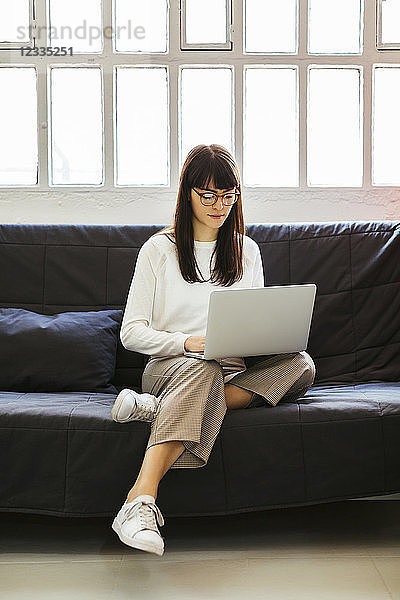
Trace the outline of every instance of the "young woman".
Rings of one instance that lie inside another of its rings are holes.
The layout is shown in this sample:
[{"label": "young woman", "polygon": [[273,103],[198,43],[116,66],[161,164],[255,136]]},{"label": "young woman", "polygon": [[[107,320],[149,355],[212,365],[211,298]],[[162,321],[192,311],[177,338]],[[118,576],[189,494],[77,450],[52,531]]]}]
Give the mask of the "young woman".
[{"label": "young woman", "polygon": [[198,468],[206,465],[227,410],[271,404],[275,406],[282,397],[299,398],[310,388],[315,378],[315,366],[311,357],[305,352],[251,358],[254,363],[247,369],[242,356],[210,361],[184,356],[183,351],[204,351],[209,293],[218,286],[237,288],[264,287],[264,275],[260,250],[257,243],[245,233],[242,206],[240,176],[234,158],[224,147],[214,144],[196,146],[190,151],[182,168],[173,226],[165,228],[150,237],[139,251],[120,331],[121,341],[125,348],[150,356],[142,375],[142,395],[130,389],[121,390],[110,413],[116,422],[143,420],[151,422],[151,431],[140,472],[112,526],[122,542],[132,547],[162,555],[164,551],[164,541],[157,526],[165,523],[156,501],[159,481],[170,468]]}]

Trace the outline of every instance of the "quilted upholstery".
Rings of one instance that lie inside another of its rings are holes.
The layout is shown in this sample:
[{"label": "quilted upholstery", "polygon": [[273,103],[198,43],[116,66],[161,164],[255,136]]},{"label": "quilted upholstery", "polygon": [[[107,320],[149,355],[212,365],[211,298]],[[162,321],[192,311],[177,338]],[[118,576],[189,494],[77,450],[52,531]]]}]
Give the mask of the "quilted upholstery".
[{"label": "quilted upholstery", "polygon": [[[308,349],[318,369],[315,384],[301,400],[247,410],[229,410],[206,468],[168,471],[159,489],[159,503],[166,515],[219,514],[390,493],[400,491],[400,265],[400,222],[363,222],[248,224],[247,234],[259,244],[263,259],[266,285],[316,282],[318,289]],[[32,512],[65,516],[112,516],[119,508],[139,469],[150,428],[144,421],[117,425],[109,417],[115,394],[25,394],[0,391],[0,511]],[[140,245],[165,225],[22,225],[0,224],[0,307],[19,307],[46,314],[75,310],[123,309]],[[146,357],[124,349],[119,340],[114,384],[118,390],[128,386],[140,391],[141,376]],[[0,369],[7,369],[7,357],[1,357]]]}]

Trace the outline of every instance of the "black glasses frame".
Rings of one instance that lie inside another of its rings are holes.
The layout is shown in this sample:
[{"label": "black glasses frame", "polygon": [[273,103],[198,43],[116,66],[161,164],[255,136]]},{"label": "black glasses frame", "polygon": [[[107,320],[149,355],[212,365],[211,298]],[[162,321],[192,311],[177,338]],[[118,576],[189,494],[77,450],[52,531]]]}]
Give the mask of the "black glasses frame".
[{"label": "black glasses frame", "polygon": [[[194,188],[193,188],[196,193],[200,196],[201,202],[203,205],[208,206],[213,206],[217,201],[219,196],[220,197],[221,197],[223,201],[224,206],[233,206],[233,205],[238,199],[241,194],[237,191],[233,192],[227,192],[223,194],[215,194],[217,193],[211,191],[205,192],[199,192]],[[203,201],[203,196],[205,196],[205,194],[211,194],[216,197],[214,201],[210,204],[205,204]],[[224,197],[228,195],[235,195],[235,199],[233,203],[231,204],[226,204],[224,200]]]}]

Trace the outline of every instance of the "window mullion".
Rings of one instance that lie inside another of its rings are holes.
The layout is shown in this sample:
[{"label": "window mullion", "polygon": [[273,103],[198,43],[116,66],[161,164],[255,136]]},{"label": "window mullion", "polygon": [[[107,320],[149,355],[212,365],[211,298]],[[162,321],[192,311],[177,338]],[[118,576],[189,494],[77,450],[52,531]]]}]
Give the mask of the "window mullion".
[{"label": "window mullion", "polygon": [[169,81],[169,184],[172,189],[178,189],[179,181],[179,138],[181,134],[178,129],[179,111],[179,105],[180,101],[179,92],[179,68],[177,62],[172,62],[168,65]]},{"label": "window mullion", "polygon": [[243,130],[244,108],[244,72],[243,63],[234,65],[233,73],[233,94],[234,94],[232,106],[232,115],[234,131],[233,133],[234,155],[241,174],[243,173]]},{"label": "window mullion", "polygon": [[[49,131],[48,98],[48,87],[47,70],[49,62],[49,57],[45,56],[40,59],[36,56],[31,62],[36,64],[37,74],[38,108],[38,185],[37,190],[46,191],[49,189],[48,182],[49,155],[48,154],[49,141],[48,137]],[[35,46],[39,47],[43,46],[47,46],[47,21],[46,2],[35,1],[35,18],[37,26],[35,32]],[[33,57],[21,57],[21,61],[30,61]]]},{"label": "window mullion", "polygon": [[43,61],[36,64],[37,74],[38,108],[38,185],[41,190],[48,190],[48,133],[49,129],[48,122],[48,107],[47,84],[47,61]]},{"label": "window mullion", "polygon": [[[234,153],[241,175],[243,172],[243,130],[244,108],[244,72],[243,61],[236,61],[233,55],[230,62],[233,66],[233,86],[234,90],[233,107],[233,112],[232,116],[234,124],[234,133],[233,137],[234,143]],[[232,3],[232,40],[235,53],[242,56],[243,52],[243,20],[244,0],[238,0]]]},{"label": "window mullion", "polygon": [[169,52],[168,56],[169,86],[169,97],[170,101],[169,108],[169,124],[170,164],[170,188],[174,190],[178,190],[179,180],[178,166],[179,162],[179,139],[180,133],[178,129],[179,107],[180,100],[179,93],[179,65],[181,52],[180,51],[180,37],[178,34],[180,26],[180,1],[170,2],[169,17]]},{"label": "window mullion", "polygon": [[[298,48],[299,56],[307,56],[307,60],[303,61],[299,59],[297,69],[297,96],[298,118],[298,138],[299,150],[298,154],[299,166],[299,175],[298,190],[307,190],[307,116],[308,94],[308,67],[311,57],[307,54],[308,38],[308,0],[298,0]],[[293,61],[294,64],[298,61]]]},{"label": "window mullion", "polygon": [[113,8],[114,4],[113,0],[103,0],[102,15],[102,24],[104,36],[103,56],[98,59],[103,68],[103,117],[104,121],[103,144],[104,186],[100,189],[110,191],[115,190],[114,185],[114,89],[113,42],[112,37],[109,33],[113,27]]},{"label": "window mullion", "polygon": [[363,129],[363,190],[370,190],[377,189],[372,187],[372,132],[373,124],[372,101],[372,82],[373,64],[379,61],[380,52],[376,48],[376,32],[375,28],[376,24],[376,1],[370,3],[366,0],[364,10],[364,51],[359,63],[362,64],[364,72],[363,85]]}]

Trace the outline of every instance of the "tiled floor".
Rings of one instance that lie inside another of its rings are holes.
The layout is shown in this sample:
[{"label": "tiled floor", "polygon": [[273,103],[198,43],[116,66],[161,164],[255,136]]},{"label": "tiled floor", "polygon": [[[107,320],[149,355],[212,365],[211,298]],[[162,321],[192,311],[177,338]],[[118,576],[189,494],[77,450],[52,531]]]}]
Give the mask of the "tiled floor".
[{"label": "tiled floor", "polygon": [[121,543],[110,527],[112,519],[68,519],[33,515],[0,513],[0,599],[12,600],[165,599],[182,600],[203,599],[344,600],[400,600],[400,500],[384,501],[352,501],[217,517],[187,518],[167,518],[161,532],[165,540],[165,551],[162,557],[130,548]]}]

